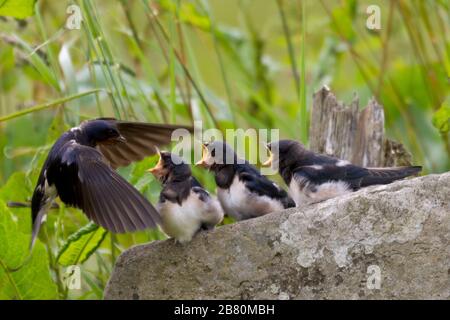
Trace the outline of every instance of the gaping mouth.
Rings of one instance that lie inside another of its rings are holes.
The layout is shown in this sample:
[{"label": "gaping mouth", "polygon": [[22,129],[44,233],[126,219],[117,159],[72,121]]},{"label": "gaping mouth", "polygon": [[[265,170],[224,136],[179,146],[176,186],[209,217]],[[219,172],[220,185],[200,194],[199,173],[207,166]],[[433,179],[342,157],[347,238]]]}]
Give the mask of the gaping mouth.
[{"label": "gaping mouth", "polygon": [[149,172],[159,179],[165,175],[166,173],[166,169],[164,168],[164,164],[159,149],[155,147],[157,152],[159,156],[159,159],[157,163],[154,167],[147,170],[147,172]]},{"label": "gaping mouth", "polygon": [[194,164],[197,166],[199,166],[205,168],[209,168],[210,166],[208,162],[209,157],[209,153],[207,148],[203,143],[202,145],[202,159],[196,163]]},{"label": "gaping mouth", "polygon": [[273,154],[271,150],[266,146],[267,149],[269,153],[269,159],[262,164],[263,167],[270,167],[272,165],[273,159]]}]

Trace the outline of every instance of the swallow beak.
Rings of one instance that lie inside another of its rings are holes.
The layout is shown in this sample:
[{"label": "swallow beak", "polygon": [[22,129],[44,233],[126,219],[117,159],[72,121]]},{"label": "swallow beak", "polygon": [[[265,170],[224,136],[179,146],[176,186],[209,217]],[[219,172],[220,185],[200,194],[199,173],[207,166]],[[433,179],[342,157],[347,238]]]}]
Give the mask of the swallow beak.
[{"label": "swallow beak", "polygon": [[273,154],[267,145],[266,146],[267,150],[268,148],[269,155],[269,159],[263,163],[262,164],[263,167],[271,167],[273,159]]},{"label": "swallow beak", "polygon": [[208,168],[209,166],[207,161],[208,159],[208,152],[207,148],[203,143],[202,145],[202,159],[196,163],[195,162],[195,166],[198,166],[204,168]]},{"label": "swallow beak", "polygon": [[155,147],[160,157],[158,162],[155,166],[155,167],[149,169],[146,171],[152,174],[156,177],[158,178],[159,177],[162,175],[164,170],[163,163],[159,149]]}]

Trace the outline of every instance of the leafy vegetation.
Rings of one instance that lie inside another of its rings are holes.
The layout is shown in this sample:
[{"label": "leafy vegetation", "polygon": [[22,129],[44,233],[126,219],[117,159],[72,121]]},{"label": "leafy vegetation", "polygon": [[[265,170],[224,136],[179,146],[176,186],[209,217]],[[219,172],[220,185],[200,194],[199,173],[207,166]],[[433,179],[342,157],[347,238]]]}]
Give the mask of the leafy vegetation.
[{"label": "leafy vegetation", "polygon": [[57,256],[57,262],[63,266],[68,266],[80,264],[87,260],[92,253],[99,247],[107,235],[107,231],[91,222],[70,236],[67,241],[60,250]]},{"label": "leafy vegetation", "polygon": [[[0,176],[0,299],[100,299],[114,262],[120,252],[133,245],[165,238],[158,230],[122,235],[113,235],[89,222],[81,212],[62,204],[52,209],[32,256],[27,255],[31,229],[30,208],[8,208],[9,201],[28,203],[40,169],[50,147],[61,133],[85,119],[102,116],[145,121],[189,124],[201,119],[204,128],[279,128],[281,136],[307,142],[312,94],[326,84],[342,99],[349,100],[357,92],[363,105],[373,95],[385,106],[388,136],[406,145],[413,154],[415,162],[425,165],[425,173],[450,170],[449,104],[450,44],[450,2],[446,0],[425,1],[417,0],[350,0],[346,1],[266,0],[182,0],[96,1],[0,0]],[[156,158],[150,158],[119,171],[153,202],[157,199],[160,187],[145,170],[155,164]],[[82,285],[80,290],[68,290],[64,283],[66,266],[81,265]],[[72,4],[79,6],[83,19],[80,30],[65,29],[66,9]],[[381,30],[368,30],[366,8],[373,3],[381,7]],[[194,168],[194,173],[209,190],[214,191],[212,176]]]},{"label": "leafy vegetation", "polygon": [[57,297],[57,288],[51,277],[47,253],[43,245],[39,243],[33,252],[32,256],[29,256],[28,251],[29,237],[28,232],[24,232],[24,226],[18,223],[14,214],[7,208],[6,203],[1,199],[0,205],[0,299],[53,299]]},{"label": "leafy vegetation", "polygon": [[14,17],[19,19],[23,19],[33,15],[34,13],[34,5],[37,0],[2,0],[0,3],[0,16],[9,16]]}]

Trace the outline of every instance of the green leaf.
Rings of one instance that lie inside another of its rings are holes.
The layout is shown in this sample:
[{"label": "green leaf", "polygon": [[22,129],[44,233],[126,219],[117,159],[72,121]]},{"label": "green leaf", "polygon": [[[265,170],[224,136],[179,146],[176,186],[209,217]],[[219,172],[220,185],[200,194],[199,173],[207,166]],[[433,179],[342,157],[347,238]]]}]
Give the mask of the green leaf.
[{"label": "green leaf", "polygon": [[14,35],[8,36],[9,42],[21,50],[25,53],[30,63],[35,69],[43,79],[47,83],[57,90],[57,91],[61,91],[60,85],[58,79],[55,75],[53,71],[46,61],[36,51],[29,43],[22,39],[18,35],[12,34]]},{"label": "green leaf", "polygon": [[[21,172],[16,172],[11,175],[8,180],[6,184],[0,188],[0,198],[4,203],[8,203],[9,201],[18,202],[22,202],[26,203],[32,192],[28,185],[25,173]],[[28,233],[30,229],[31,225],[31,215],[30,208],[26,207],[24,208],[20,208],[8,209],[13,212],[15,217],[17,217],[18,229],[24,233]]]},{"label": "green leaf", "polygon": [[37,0],[0,0],[0,16],[8,16],[20,19],[23,19],[28,17],[34,15],[34,5]]},{"label": "green leaf", "polygon": [[102,243],[107,233],[106,230],[91,222],[80,229],[69,237],[67,241],[60,250],[57,257],[58,263],[63,266],[67,266],[81,264],[89,258]]},{"label": "green leaf", "polygon": [[445,134],[449,132],[450,130],[450,96],[448,96],[439,109],[434,113],[432,121],[433,125],[439,130],[441,134]]},{"label": "green leaf", "polygon": [[[206,31],[210,30],[210,21],[208,17],[200,13],[197,8],[195,4],[190,2],[184,2],[179,4],[180,5],[179,12],[180,20],[185,23],[189,24],[198,28]],[[177,10],[177,4],[173,1],[167,0],[163,0],[159,2],[159,3],[163,9],[172,13],[172,14],[176,14]]]},{"label": "green leaf", "polygon": [[47,252],[42,244],[38,240],[30,258],[28,257],[29,251],[28,247],[30,239],[29,235],[20,231],[13,215],[6,205],[3,200],[0,200],[0,300],[5,299],[55,299],[58,297],[57,288],[51,277]]}]

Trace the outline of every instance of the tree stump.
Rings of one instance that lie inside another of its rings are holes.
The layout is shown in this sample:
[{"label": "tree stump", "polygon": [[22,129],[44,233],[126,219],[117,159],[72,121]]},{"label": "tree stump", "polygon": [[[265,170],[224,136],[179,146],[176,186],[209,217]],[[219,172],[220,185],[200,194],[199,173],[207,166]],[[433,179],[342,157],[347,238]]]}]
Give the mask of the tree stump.
[{"label": "tree stump", "polygon": [[383,167],[411,165],[411,154],[400,144],[385,137],[384,123],[385,121],[383,108],[373,97],[365,108],[361,109],[359,105],[359,100],[356,94],[349,106],[338,100],[328,88],[324,87],[314,94],[310,126],[310,150],[337,157],[365,167]]}]

